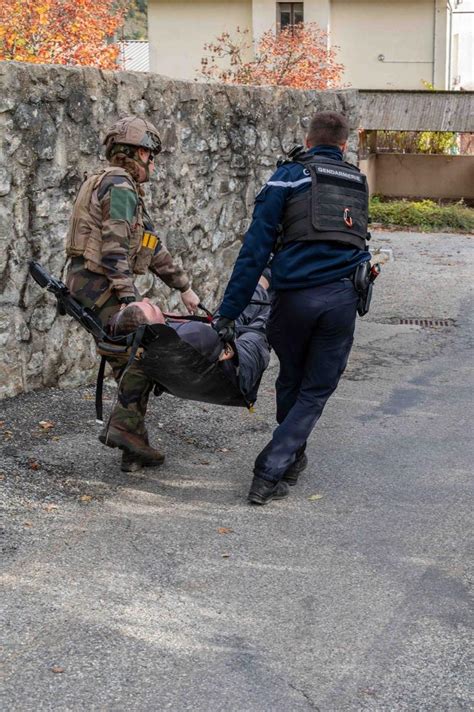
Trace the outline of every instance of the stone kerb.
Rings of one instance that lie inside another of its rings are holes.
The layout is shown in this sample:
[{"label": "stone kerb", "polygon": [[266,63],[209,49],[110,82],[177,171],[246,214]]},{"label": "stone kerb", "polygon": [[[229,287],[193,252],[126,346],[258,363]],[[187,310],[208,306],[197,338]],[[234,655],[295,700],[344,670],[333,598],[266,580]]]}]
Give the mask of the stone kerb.
[{"label": "stone kerb", "polygon": [[[104,164],[98,157],[104,128],[120,117],[134,112],[146,116],[161,129],[164,148],[157,164],[157,176],[147,191],[155,226],[179,263],[192,275],[193,287],[212,309],[218,302],[251,215],[254,196],[272,170],[277,156],[301,140],[310,117],[315,110],[339,110],[349,116],[352,127],[358,127],[358,94],[354,89],[335,92],[305,92],[272,88],[236,87],[188,83],[150,74],[101,71],[97,69],[1,62],[0,120],[1,132],[0,179],[0,398],[48,385],[72,386],[92,380],[96,359],[91,338],[67,317],[57,316],[52,297],[38,288],[28,276],[28,261],[34,257],[59,278],[63,276],[65,264],[64,242],[71,205],[83,177]],[[139,290],[170,308],[178,306],[179,296],[150,276],[140,278]],[[351,141],[354,150],[357,139],[355,131]]]}]

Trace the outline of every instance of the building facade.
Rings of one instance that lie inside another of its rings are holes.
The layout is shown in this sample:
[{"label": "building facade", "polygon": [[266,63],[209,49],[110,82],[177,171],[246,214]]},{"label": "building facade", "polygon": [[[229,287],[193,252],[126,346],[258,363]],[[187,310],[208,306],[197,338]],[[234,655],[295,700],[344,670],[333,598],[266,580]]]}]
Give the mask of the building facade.
[{"label": "building facade", "polygon": [[[189,80],[198,78],[204,44],[213,40],[224,31],[234,34],[237,28],[249,30],[253,43],[268,29],[300,22],[315,22],[329,33],[329,43],[339,48],[338,59],[345,67],[344,82],[356,88],[373,89],[422,89],[425,82],[439,89],[450,89],[451,75],[451,23],[455,0],[306,0],[302,2],[276,2],[272,0],[148,0],[148,27],[150,47],[150,70],[161,74]],[[252,49],[248,49],[247,57],[252,57]]]},{"label": "building facade", "polygon": [[456,7],[453,15],[452,32],[452,53],[451,76],[451,88],[459,90],[470,91],[474,91],[474,0],[456,0]]}]

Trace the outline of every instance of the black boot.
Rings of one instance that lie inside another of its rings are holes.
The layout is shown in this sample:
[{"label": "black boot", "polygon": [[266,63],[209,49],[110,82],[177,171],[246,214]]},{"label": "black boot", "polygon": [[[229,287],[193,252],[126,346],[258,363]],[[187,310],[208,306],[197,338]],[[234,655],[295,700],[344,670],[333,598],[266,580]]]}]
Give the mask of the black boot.
[{"label": "black boot", "polygon": [[289,488],[287,484],[281,481],[274,482],[255,476],[254,476],[247,499],[250,503],[262,505],[266,504],[273,499],[281,499],[287,497],[289,494]]},{"label": "black boot", "polygon": [[304,451],[298,454],[294,462],[285,472],[282,478],[282,480],[292,486],[296,485],[300,474],[305,470],[308,464],[308,460],[307,456]]}]

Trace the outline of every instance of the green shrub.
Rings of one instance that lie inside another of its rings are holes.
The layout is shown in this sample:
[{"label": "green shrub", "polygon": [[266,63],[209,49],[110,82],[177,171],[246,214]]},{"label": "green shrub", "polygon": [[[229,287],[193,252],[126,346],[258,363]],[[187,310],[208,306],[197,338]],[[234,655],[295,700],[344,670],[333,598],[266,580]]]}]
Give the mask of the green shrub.
[{"label": "green shrub", "polygon": [[451,132],[437,132],[427,131],[421,132],[378,130],[376,136],[376,146],[377,152],[407,153],[414,154],[441,154],[450,155],[459,153],[458,144],[458,134]]},{"label": "green shrub", "polygon": [[380,223],[384,226],[415,227],[422,231],[441,231],[446,229],[457,231],[474,233],[474,209],[468,207],[462,202],[450,205],[441,205],[431,200],[410,201],[406,200],[383,201],[375,195],[370,201],[369,213],[373,222]]}]

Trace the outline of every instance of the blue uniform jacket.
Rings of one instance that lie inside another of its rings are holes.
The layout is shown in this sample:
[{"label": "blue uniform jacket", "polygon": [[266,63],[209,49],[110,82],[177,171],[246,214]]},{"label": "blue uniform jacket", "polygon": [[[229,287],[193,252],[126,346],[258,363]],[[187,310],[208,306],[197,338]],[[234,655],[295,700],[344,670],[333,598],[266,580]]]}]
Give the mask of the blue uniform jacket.
[{"label": "blue uniform jacket", "polygon": [[[233,320],[241,313],[249,302],[259,278],[274,250],[286,201],[297,193],[311,189],[311,179],[306,169],[297,162],[281,165],[274,173],[257,195],[251,224],[246,234],[218,313]],[[333,282],[350,275],[358,264],[371,258],[369,252],[333,242],[295,242],[287,245],[276,253],[272,261],[272,289],[276,291],[308,288]],[[311,149],[311,153],[343,161],[342,152],[335,146],[317,146]]]}]

